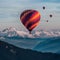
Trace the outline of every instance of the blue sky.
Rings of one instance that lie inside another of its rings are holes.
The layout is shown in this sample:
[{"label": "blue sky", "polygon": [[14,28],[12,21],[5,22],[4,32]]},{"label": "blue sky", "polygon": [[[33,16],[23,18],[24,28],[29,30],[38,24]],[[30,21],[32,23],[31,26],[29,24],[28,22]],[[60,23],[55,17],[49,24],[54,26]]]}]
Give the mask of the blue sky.
[{"label": "blue sky", "polygon": [[[20,17],[21,12],[25,10],[26,9],[33,9],[38,10],[41,14],[41,22],[35,29],[39,30],[42,29],[50,30],[51,29],[60,29],[60,0],[0,0],[0,30],[8,27],[14,27],[20,30],[26,30],[26,29],[22,24],[19,17]],[[46,9],[44,10],[41,8],[44,6],[46,6]],[[52,14],[53,16],[51,19],[49,16],[49,14]],[[46,20],[50,20],[49,21],[47,24]]]}]

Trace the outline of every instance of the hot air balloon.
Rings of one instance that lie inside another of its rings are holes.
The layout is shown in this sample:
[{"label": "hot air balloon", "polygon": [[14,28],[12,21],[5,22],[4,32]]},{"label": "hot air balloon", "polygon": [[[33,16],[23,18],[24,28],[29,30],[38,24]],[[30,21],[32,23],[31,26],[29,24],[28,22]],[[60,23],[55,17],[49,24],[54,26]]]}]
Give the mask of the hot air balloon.
[{"label": "hot air balloon", "polygon": [[48,22],[48,21],[49,20],[45,21]]},{"label": "hot air balloon", "polygon": [[43,6],[43,9],[45,9],[45,6]]},{"label": "hot air balloon", "polygon": [[31,35],[31,31],[39,24],[41,16],[39,12],[35,10],[26,10],[22,12],[20,16],[20,19],[22,23],[28,30]]},{"label": "hot air balloon", "polygon": [[50,14],[50,17],[52,17],[52,14]]}]

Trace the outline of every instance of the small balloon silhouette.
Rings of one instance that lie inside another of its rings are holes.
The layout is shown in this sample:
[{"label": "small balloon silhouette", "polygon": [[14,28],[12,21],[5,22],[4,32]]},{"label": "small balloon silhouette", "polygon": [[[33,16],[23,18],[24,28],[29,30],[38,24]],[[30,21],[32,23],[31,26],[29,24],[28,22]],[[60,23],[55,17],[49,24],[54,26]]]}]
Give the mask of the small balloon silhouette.
[{"label": "small balloon silhouette", "polygon": [[43,6],[43,9],[45,9],[45,6]]},{"label": "small balloon silhouette", "polygon": [[52,17],[52,14],[50,14],[50,17]]},{"label": "small balloon silhouette", "polygon": [[45,21],[48,22],[48,21],[49,20]]}]

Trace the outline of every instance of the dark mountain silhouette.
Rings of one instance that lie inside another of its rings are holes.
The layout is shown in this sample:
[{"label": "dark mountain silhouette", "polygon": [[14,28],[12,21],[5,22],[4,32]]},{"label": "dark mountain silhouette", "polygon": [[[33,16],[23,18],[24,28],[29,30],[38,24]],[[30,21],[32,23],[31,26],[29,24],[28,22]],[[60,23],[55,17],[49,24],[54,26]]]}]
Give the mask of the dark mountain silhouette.
[{"label": "dark mountain silhouette", "polygon": [[27,49],[19,48],[17,47],[2,41],[0,41],[0,60],[60,60],[60,54],[52,53],[44,53],[31,50]]}]

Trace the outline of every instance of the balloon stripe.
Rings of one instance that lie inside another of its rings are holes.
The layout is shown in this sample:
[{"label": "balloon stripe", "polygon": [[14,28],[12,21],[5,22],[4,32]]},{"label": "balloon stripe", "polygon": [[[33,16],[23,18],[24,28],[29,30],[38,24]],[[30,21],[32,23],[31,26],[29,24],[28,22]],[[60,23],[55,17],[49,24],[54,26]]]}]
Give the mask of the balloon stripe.
[{"label": "balloon stripe", "polygon": [[26,22],[25,25],[26,26],[35,19],[39,16],[40,16],[38,12],[37,14]]},{"label": "balloon stripe", "polygon": [[31,15],[31,19],[32,18],[37,14],[39,13],[35,11],[35,13]]},{"label": "balloon stripe", "polygon": [[21,14],[20,18],[26,13],[32,10],[26,10]]},{"label": "balloon stripe", "polygon": [[34,11],[29,11],[25,13],[21,18],[21,20],[24,20],[26,16],[33,12]]},{"label": "balloon stripe", "polygon": [[22,21],[22,22],[25,26],[26,23],[30,18],[33,13],[34,15],[34,12],[30,12],[30,13],[26,15]]},{"label": "balloon stripe", "polygon": [[29,23],[26,27],[28,28],[35,24],[35,23],[40,21],[40,17],[37,18],[33,21]]},{"label": "balloon stripe", "polygon": [[35,26],[31,29],[28,30],[31,31],[37,26]]},{"label": "balloon stripe", "polygon": [[29,28],[30,31],[40,23],[38,22],[36,23]]},{"label": "balloon stripe", "polygon": [[32,18],[36,15],[39,14],[40,17],[40,13],[36,11],[34,12],[36,13],[32,14],[31,18]]}]

